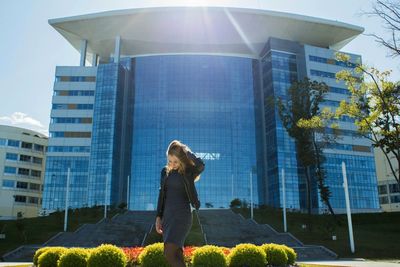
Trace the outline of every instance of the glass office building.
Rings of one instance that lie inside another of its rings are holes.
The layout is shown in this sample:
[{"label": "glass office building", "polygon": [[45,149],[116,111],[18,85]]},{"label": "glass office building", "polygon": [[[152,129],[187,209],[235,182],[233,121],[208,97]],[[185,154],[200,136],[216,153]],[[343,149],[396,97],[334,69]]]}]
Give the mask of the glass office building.
[{"label": "glass office building", "polygon": [[[189,145],[195,153],[205,161],[207,167],[196,185],[203,208],[228,208],[232,199],[238,198],[250,203],[280,207],[282,203],[282,181],[281,170],[285,169],[287,207],[303,211],[306,207],[304,173],[296,158],[295,145],[284,129],[274,106],[270,104],[270,99],[285,98],[292,82],[307,77],[326,82],[331,89],[324,104],[333,108],[348,95],[346,86],[336,83],[334,74],[345,67],[334,60],[334,53],[362,32],[363,28],[338,22],[262,10],[231,8],[170,7],[125,10],[50,20],[50,24],[81,52],[80,67],[57,67],[50,127],[50,137],[47,159],[43,208],[52,210],[65,208],[65,195],[70,194],[68,206],[73,207],[126,203],[131,210],[155,210],[161,169],[166,163],[166,148],[172,140],[177,139]],[[344,161],[348,164],[349,184],[352,209],[356,211],[373,211],[379,209],[373,153],[368,141],[356,136],[354,123],[349,118],[339,122],[344,136],[338,142],[325,150],[327,182],[332,192],[332,205],[338,212],[345,211],[340,163]],[[317,186],[312,186],[312,204],[314,212],[323,212],[325,208],[318,195]],[[328,28],[336,35],[335,41],[324,33]],[[359,55],[350,55],[353,63],[360,59]],[[65,190],[69,179],[69,193]],[[255,28],[255,21],[261,26]]]}]

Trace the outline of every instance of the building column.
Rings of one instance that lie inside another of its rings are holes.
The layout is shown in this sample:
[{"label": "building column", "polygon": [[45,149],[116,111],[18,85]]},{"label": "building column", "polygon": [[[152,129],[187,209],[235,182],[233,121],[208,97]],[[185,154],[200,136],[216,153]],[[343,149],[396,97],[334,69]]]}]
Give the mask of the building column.
[{"label": "building column", "polygon": [[97,66],[98,56],[98,54],[93,54],[92,57],[92,67],[93,67]]},{"label": "building column", "polygon": [[120,52],[121,44],[121,40],[120,36],[116,36],[115,40],[115,44],[114,59],[114,63],[119,63],[120,59]]},{"label": "building column", "polygon": [[83,39],[82,41],[81,39],[80,56],[81,54],[80,61],[80,66],[85,66],[86,57],[87,47],[87,40]]}]

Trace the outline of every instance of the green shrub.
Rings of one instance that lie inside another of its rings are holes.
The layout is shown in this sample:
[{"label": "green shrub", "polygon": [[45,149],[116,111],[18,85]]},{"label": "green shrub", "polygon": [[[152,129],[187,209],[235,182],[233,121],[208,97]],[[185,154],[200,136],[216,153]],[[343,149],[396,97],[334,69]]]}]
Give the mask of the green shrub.
[{"label": "green shrub", "polygon": [[277,266],[286,266],[286,265],[288,261],[288,257],[285,250],[282,245],[279,245],[271,243],[272,244],[263,244],[261,247],[264,251],[266,255],[266,259],[268,264],[270,265]]},{"label": "green shrub", "polygon": [[71,248],[61,256],[58,262],[58,267],[85,267],[87,266],[87,262],[90,255],[90,253],[88,250],[81,248]]},{"label": "green shrub", "polygon": [[145,247],[139,256],[139,263],[140,263],[142,267],[151,267],[155,266],[160,267],[168,267],[170,266],[164,256],[164,244],[162,243],[155,243]]},{"label": "green shrub", "polygon": [[297,254],[294,249],[289,247],[285,245],[282,245],[282,247],[285,251],[288,258],[287,264],[292,265],[294,265],[296,261],[297,257]]},{"label": "green shrub", "polygon": [[57,267],[57,263],[59,259],[62,255],[64,253],[68,250],[67,248],[59,247],[53,247],[49,248],[43,253],[38,257],[38,266],[41,267]]},{"label": "green shrub", "polygon": [[228,256],[229,267],[240,267],[244,266],[259,267],[264,267],[266,264],[266,255],[264,251],[259,247],[255,245],[251,244],[243,243],[245,244],[240,244],[233,248]]},{"label": "green shrub", "polygon": [[50,248],[51,247],[45,247],[41,248],[37,250],[36,251],[33,258],[33,262],[34,266],[38,266],[38,259],[40,255],[44,253],[44,252]]},{"label": "green shrub", "polygon": [[227,261],[224,254],[222,249],[216,246],[208,245],[206,245],[195,250],[194,254],[193,252],[192,263],[193,267],[226,267],[227,265]]},{"label": "green shrub", "polygon": [[127,263],[127,258],[123,251],[119,248],[113,245],[107,244],[103,244],[92,251],[88,259],[88,267],[111,267],[109,266],[118,267],[125,267]]}]

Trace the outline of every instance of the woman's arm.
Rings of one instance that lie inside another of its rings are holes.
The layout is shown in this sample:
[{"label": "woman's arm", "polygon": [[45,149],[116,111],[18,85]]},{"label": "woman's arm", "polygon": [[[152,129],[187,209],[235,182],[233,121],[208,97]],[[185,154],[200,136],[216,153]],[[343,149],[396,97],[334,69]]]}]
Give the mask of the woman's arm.
[{"label": "woman's arm", "polygon": [[205,166],[204,161],[200,158],[195,156],[191,151],[187,151],[186,154],[189,159],[194,163],[194,172],[193,174],[195,178],[197,176],[204,171]]}]

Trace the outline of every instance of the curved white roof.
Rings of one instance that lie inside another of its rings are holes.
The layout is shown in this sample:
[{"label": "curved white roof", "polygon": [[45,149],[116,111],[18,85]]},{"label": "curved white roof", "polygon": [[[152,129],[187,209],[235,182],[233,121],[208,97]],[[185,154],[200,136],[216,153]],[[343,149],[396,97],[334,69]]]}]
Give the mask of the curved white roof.
[{"label": "curved white roof", "polygon": [[158,7],[154,8],[138,8],[97,13],[49,20],[49,24],[68,40],[76,49],[80,50],[80,41],[85,38],[88,42],[88,52],[97,54],[101,57],[108,57],[114,52],[115,36],[121,36],[121,55],[129,55],[133,56],[151,54],[178,53],[212,53],[235,54],[254,57],[258,57],[269,38],[273,37],[321,47],[332,48],[338,50],[365,30],[361,27],[336,21],[280,12],[253,9],[226,7]]}]

